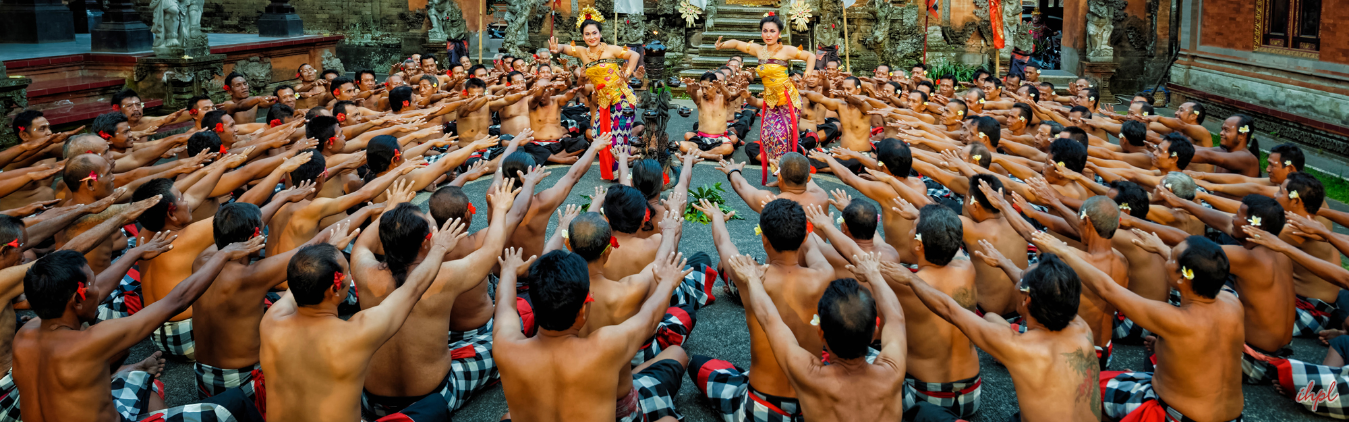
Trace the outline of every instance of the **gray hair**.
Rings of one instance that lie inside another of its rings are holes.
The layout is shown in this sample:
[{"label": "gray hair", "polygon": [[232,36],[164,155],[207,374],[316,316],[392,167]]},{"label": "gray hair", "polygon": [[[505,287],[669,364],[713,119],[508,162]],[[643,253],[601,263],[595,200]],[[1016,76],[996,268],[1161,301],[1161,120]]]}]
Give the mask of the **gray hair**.
[{"label": "gray hair", "polygon": [[1189,175],[1179,172],[1169,172],[1162,180],[1163,186],[1179,197],[1186,200],[1192,200],[1195,198],[1197,187],[1194,181]]}]

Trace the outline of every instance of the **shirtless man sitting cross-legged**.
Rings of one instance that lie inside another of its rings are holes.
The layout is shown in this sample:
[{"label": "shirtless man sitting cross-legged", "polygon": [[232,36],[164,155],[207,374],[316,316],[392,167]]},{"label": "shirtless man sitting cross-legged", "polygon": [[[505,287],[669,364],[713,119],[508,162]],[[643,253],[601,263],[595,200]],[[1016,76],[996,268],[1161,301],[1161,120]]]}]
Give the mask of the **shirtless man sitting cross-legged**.
[{"label": "shirtless man sitting cross-legged", "polygon": [[[386,341],[397,333],[422,296],[430,287],[442,263],[441,259],[463,236],[464,226],[456,220],[449,223],[420,242],[427,250],[426,259],[408,272],[407,279],[378,305],[363,310],[345,320],[338,317],[337,305],[345,300],[351,287],[349,266],[341,251],[346,245],[323,244],[304,246],[291,258],[286,271],[289,292],[271,307],[263,317],[260,331],[262,339],[261,362],[268,379],[267,398],[269,417],[278,421],[353,422],[361,420],[361,390],[369,370],[371,357]],[[400,413],[412,420],[435,421],[449,420],[443,397],[433,395],[408,406]]]},{"label": "shirtless man sitting cross-legged", "polygon": [[[639,383],[646,388],[662,390],[667,400],[677,391],[682,377],[681,371],[688,358],[679,347],[668,348],[651,361],[632,369],[632,384],[630,391],[615,403],[622,370],[656,326],[668,306],[672,291],[690,271],[681,270],[686,264],[678,253],[659,258],[653,270],[656,280],[651,294],[632,317],[618,324],[600,328],[583,337],[579,335],[590,315],[589,283],[585,260],[576,254],[561,250],[553,251],[537,259],[522,260],[520,249],[509,249],[500,260],[502,286],[514,285],[519,272],[528,268],[538,334],[531,338],[523,336],[517,315],[515,289],[498,287],[496,324],[493,337],[504,392],[511,411],[505,420],[518,418],[522,421],[573,421],[602,422],[647,420],[639,403]],[[661,422],[673,422],[677,415],[662,417]]]},{"label": "shirtless man sitting cross-legged", "polygon": [[[785,323],[763,285],[767,265],[760,266],[749,255],[736,255],[728,265],[745,280],[748,290],[746,294],[755,308],[755,318],[767,335],[768,342],[799,398],[803,417],[812,421],[897,421],[904,413],[896,397],[902,394],[906,360],[905,319],[897,298],[880,273],[881,258],[876,254],[864,254],[853,258],[859,266],[850,268],[864,275],[863,282],[872,289],[870,295],[859,281],[849,278],[832,280],[817,306],[818,323],[831,359],[826,365],[811,353],[800,347],[790,327]],[[866,361],[869,345],[875,334],[878,313],[883,323],[880,335],[883,350],[873,364]]]},{"label": "shirtless man sitting cross-legged", "polygon": [[113,285],[123,275],[111,270],[96,278],[79,252],[59,251],[36,261],[23,280],[25,293],[38,317],[25,325],[15,336],[15,381],[19,387],[23,419],[29,421],[136,421],[156,417],[165,420],[229,420],[261,420],[255,409],[238,393],[222,395],[208,402],[165,409],[152,409],[152,380],[162,368],[163,361],[153,358],[113,375],[109,366],[120,359],[123,352],[148,336],[172,316],[184,310],[210,286],[226,261],[238,259],[262,249],[264,237],[257,237],[247,242],[231,244],[159,300],[128,317],[105,321],[83,328],[95,318],[98,303],[106,296],[100,287]]},{"label": "shirtless man sitting cross-legged", "polygon": [[[769,268],[764,272],[765,290],[800,346],[817,359],[821,356],[824,341],[810,322],[830,281],[834,279],[834,270],[806,231],[806,216],[800,204],[787,199],[776,199],[762,208],[760,220],[763,247],[768,257]],[[796,390],[771,347],[765,329],[759,325],[752,297],[743,297],[750,336],[751,366],[749,373],[727,361],[703,356],[692,356],[688,372],[696,387],[713,401],[715,408],[725,421],[754,421],[758,422],[799,420],[802,411]],[[697,208],[710,216],[714,239],[721,262],[728,262],[740,252],[732,242],[723,220],[724,216],[717,205],[704,201]],[[739,291],[748,291],[743,278],[736,275],[734,268],[726,268],[728,279],[734,281]]]}]

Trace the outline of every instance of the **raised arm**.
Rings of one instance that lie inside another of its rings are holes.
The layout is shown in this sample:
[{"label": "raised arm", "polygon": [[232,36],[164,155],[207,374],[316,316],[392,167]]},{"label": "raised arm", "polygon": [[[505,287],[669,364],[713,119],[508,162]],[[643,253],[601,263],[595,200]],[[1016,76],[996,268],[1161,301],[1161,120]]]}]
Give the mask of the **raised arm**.
[{"label": "raised arm", "polygon": [[755,188],[743,175],[743,169],[746,163],[737,163],[733,160],[722,160],[716,168],[726,174],[728,181],[732,188],[742,199],[748,206],[756,212],[761,212],[764,205],[760,204],[772,193]]},{"label": "raised arm", "polygon": [[787,377],[797,389],[802,382],[810,383],[811,377],[805,375],[818,366],[822,366],[813,354],[801,348],[794,334],[782,319],[774,303],[763,287],[763,277],[768,266],[759,264],[747,255],[735,255],[729,262],[729,267],[733,267],[749,290],[745,293],[749,298],[747,305],[767,337],[770,348],[775,356],[780,369],[791,376]]},{"label": "raised arm", "polygon": [[1189,332],[1196,328],[1207,329],[1209,327],[1194,327],[1181,309],[1163,301],[1154,301],[1140,296],[1114,282],[1112,278],[1081,257],[1079,253],[1060,240],[1047,233],[1036,233],[1033,243],[1043,252],[1055,254],[1071,267],[1077,274],[1083,286],[1095,293],[1138,324],[1148,330],[1163,336],[1175,335]]},{"label": "raised arm", "polygon": [[176,286],[165,297],[127,317],[103,321],[89,328],[86,332],[93,336],[99,344],[105,344],[109,346],[102,349],[105,356],[110,357],[138,343],[160,327],[173,316],[184,311],[208,289],[226,262],[239,259],[262,249],[265,244],[265,237],[259,236],[242,243],[234,243],[212,256],[209,260]]},{"label": "raised arm", "polygon": [[465,225],[456,219],[448,222],[428,240],[432,245],[424,260],[409,272],[403,284],[390,293],[380,304],[366,309],[348,319],[358,328],[351,334],[361,340],[359,344],[367,345],[370,351],[376,349],[397,332],[422,296],[427,291],[440,268],[445,253],[452,249],[465,235]]}]

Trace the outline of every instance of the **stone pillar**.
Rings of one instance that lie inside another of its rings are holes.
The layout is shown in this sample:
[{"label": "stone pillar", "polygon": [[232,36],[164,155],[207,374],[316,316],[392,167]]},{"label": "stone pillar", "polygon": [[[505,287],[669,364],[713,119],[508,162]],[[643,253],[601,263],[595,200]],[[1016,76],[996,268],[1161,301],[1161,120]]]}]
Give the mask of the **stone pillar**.
[{"label": "stone pillar", "polygon": [[103,16],[103,12],[101,4],[95,0],[71,0],[68,5],[73,15],[75,33],[85,34],[100,24]]},{"label": "stone pillar", "polygon": [[1101,97],[1100,99],[1102,104],[1113,104],[1115,101],[1114,96],[1110,89],[1110,82],[1120,64],[1113,62],[1095,62],[1083,60],[1079,64],[1081,68],[1081,76],[1086,78],[1096,84]]},{"label": "stone pillar", "polygon": [[40,43],[71,42],[75,40],[74,23],[71,11],[59,0],[5,0],[0,6],[0,43]]},{"label": "stone pillar", "polygon": [[295,12],[294,7],[289,4],[289,0],[272,0],[257,21],[259,36],[264,37],[296,37],[304,35],[303,21]]},{"label": "stone pillar", "polygon": [[103,16],[103,21],[97,26],[91,29],[91,46],[93,52],[137,52],[150,50],[153,44],[154,38],[149,27],[142,22],[139,14],[130,0],[109,0],[108,10]]},{"label": "stone pillar", "polygon": [[26,87],[31,84],[31,79],[18,77],[7,77],[5,65],[0,60],[0,147],[8,147],[16,144],[20,141],[13,131],[9,111],[16,108],[21,110],[27,107]]}]

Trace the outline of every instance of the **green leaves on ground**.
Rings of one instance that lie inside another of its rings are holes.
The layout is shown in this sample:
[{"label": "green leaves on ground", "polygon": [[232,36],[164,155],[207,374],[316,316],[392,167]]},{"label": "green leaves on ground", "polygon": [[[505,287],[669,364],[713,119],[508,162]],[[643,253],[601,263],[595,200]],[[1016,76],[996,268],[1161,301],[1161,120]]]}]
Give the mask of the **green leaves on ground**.
[{"label": "green leaves on ground", "polygon": [[[725,191],[720,181],[710,186],[706,185],[690,190],[684,217],[686,221],[697,222],[705,225],[711,222],[710,216],[696,209],[693,205],[701,202],[701,200],[705,199],[715,204],[721,209],[723,213],[729,214],[732,210],[724,205],[725,200],[723,194]],[[739,215],[735,215],[730,218],[733,220],[744,220]]]}]

